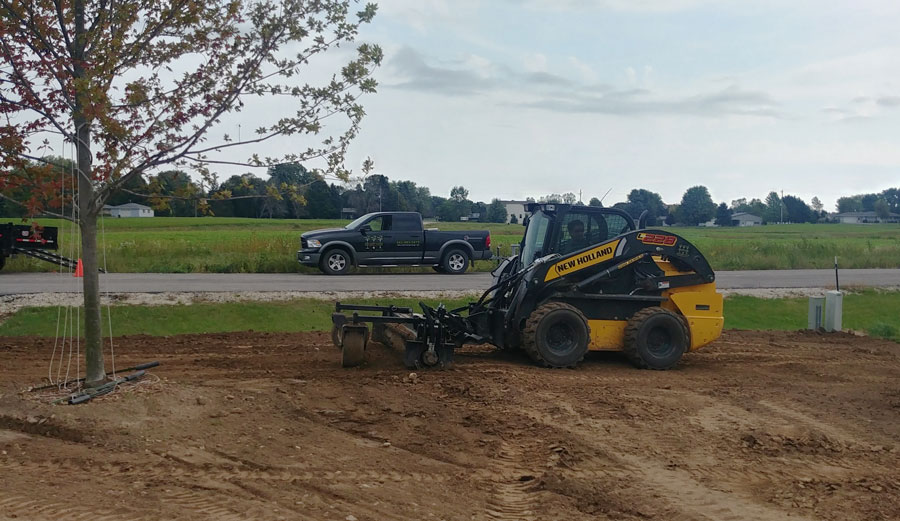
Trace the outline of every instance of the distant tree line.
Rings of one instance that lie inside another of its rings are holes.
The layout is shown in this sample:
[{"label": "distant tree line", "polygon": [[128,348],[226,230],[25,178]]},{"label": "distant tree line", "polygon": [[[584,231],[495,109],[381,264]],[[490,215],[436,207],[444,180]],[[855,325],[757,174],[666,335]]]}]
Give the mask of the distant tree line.
[{"label": "distant tree line", "polygon": [[[251,173],[230,176],[224,182],[206,186],[196,183],[188,173],[177,170],[164,171],[154,175],[134,178],[107,201],[111,206],[134,202],[153,207],[156,215],[184,217],[206,215],[226,217],[335,219],[342,217],[342,208],[357,216],[374,211],[417,211],[427,218],[450,221],[465,219],[499,223],[521,223],[516,214],[508,215],[505,204],[495,198],[489,203],[469,200],[469,190],[462,186],[454,186],[447,197],[432,195],[428,187],[419,186],[413,181],[392,181],[385,175],[373,174],[351,183],[330,184],[300,164],[286,163],[269,167],[266,180]],[[759,217],[763,223],[789,222],[794,223],[817,222],[828,217],[821,202],[814,196],[808,204],[799,197],[771,192],[763,200],[742,198],[716,204],[705,186],[699,185],[687,189],[678,204],[665,204],[658,193],[639,188],[631,190],[624,201],[612,204],[638,219],[643,215],[648,226],[667,224],[697,225],[704,223],[730,227],[735,213],[747,213]],[[900,211],[900,188],[890,188],[879,193],[861,194],[839,198],[836,205],[839,213],[871,211],[882,219]],[[584,204],[573,192],[561,194],[554,193],[526,200],[548,203]],[[27,206],[14,206],[0,198],[0,216],[19,217],[28,214]],[[64,171],[72,168],[69,160],[57,158],[58,167]],[[604,206],[600,198],[590,197],[588,206]],[[19,200],[28,200],[19,193]]]}]

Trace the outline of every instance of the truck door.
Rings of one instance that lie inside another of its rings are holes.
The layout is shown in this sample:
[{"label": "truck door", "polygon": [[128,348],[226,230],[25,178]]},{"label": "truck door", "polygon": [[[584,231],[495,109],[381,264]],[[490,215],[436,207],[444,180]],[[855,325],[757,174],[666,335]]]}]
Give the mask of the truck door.
[{"label": "truck door", "polygon": [[392,224],[394,237],[394,248],[393,257],[398,264],[417,264],[422,262],[424,247],[424,236],[422,220],[420,215],[416,213],[399,213],[394,215]]},{"label": "truck door", "polygon": [[393,229],[393,215],[378,215],[361,225],[361,229],[368,225],[368,229],[362,230],[355,246],[360,264],[389,264],[394,262],[394,258],[396,246],[396,241]]}]

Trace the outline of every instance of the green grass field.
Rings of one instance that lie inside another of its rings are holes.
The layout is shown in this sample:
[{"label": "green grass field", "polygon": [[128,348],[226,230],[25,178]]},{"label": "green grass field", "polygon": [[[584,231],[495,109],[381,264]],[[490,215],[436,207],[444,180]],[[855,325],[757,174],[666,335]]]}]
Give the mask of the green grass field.
[{"label": "green grass field", "polygon": [[[98,241],[105,251],[107,269],[112,272],[212,273],[272,273],[313,271],[299,265],[295,259],[300,234],[313,229],[343,226],[348,221],[257,219],[201,217],[197,218],[160,218],[105,219]],[[669,229],[697,245],[716,270],[824,268],[832,266],[834,256],[838,256],[842,268],[900,268],[900,225],[852,225],[803,224],[736,228],[698,228],[674,227]],[[505,257],[521,239],[525,227],[514,225],[461,222],[429,225],[447,230],[489,229],[492,237],[492,249]],[[60,227],[60,254],[78,258],[78,237],[70,223],[52,219],[40,219],[39,224]],[[6,271],[52,271],[58,268],[51,264],[20,256],[9,261]],[[495,266],[495,262],[478,262],[475,269],[487,272]]]},{"label": "green grass field", "polygon": [[[305,299],[277,303],[247,302],[162,306],[113,306],[109,308],[112,319],[114,336],[140,334],[163,336],[175,334],[239,331],[292,332],[331,329],[332,302]],[[725,328],[760,330],[796,330],[805,328],[807,320],[807,298],[763,299],[734,295],[725,300]],[[865,291],[845,295],[844,304],[843,327],[900,342],[900,292]],[[0,336],[56,336],[59,308],[27,308],[17,312],[0,325]],[[389,303],[417,308],[417,299],[391,299]],[[460,307],[469,301],[465,299],[443,301],[448,308]],[[383,299],[353,301],[366,304],[387,303]],[[425,300],[430,306],[438,303],[434,300]],[[104,307],[103,316],[106,323],[107,311]],[[103,331],[108,332],[108,326],[105,322]]]}]

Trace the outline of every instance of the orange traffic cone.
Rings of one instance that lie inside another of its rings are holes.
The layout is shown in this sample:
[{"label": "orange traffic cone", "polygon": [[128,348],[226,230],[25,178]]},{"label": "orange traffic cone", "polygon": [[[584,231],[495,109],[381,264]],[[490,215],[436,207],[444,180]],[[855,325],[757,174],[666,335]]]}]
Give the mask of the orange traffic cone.
[{"label": "orange traffic cone", "polygon": [[75,270],[73,274],[74,277],[83,277],[83,267],[82,260],[80,257],[77,262],[77,265]]}]

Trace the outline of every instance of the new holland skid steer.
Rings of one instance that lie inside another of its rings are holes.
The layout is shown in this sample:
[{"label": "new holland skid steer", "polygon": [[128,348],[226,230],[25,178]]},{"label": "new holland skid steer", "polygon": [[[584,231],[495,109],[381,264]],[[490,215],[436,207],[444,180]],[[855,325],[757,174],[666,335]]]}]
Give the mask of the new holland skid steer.
[{"label": "new holland skid steer", "polygon": [[665,230],[643,228],[643,215],[638,226],[626,212],[613,208],[531,203],[527,206],[528,220],[519,255],[506,260],[494,271],[494,283],[477,301],[453,310],[421,304],[421,313],[394,306],[365,306],[337,303],[333,317],[333,342],[341,349],[343,366],[362,364],[369,336],[367,323],[373,324],[372,339],[405,350],[404,362],[409,368],[444,367],[452,362],[454,349],[465,344],[489,343],[504,349],[523,348],[536,363],[555,368],[576,366],[589,350],[622,350],[638,368],[665,370],[675,366],[685,352],[697,349],[719,338],[723,325],[723,300],[715,286],[715,275],[703,255],[686,239]]}]

